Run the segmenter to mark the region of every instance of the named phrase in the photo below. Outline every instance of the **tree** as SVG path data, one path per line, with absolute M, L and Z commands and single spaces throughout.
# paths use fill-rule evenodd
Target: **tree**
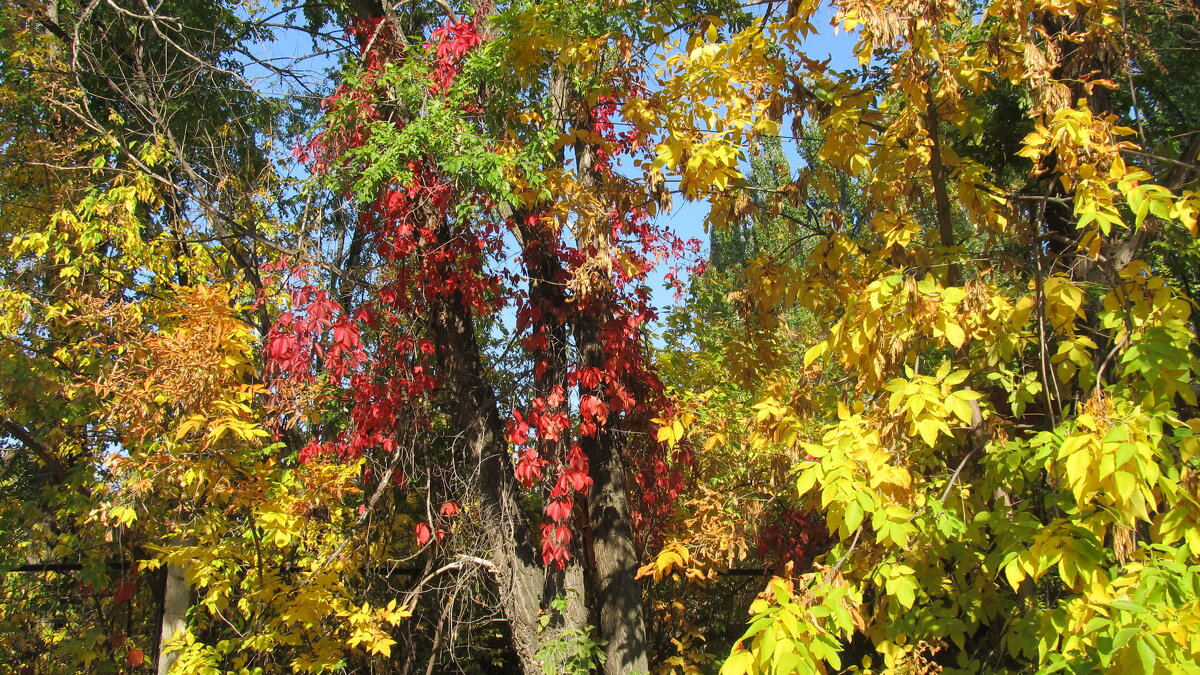
M 620 101 L 641 86 L 631 61 L 645 43 L 631 10 L 517 4 L 494 15 L 490 7 L 476 7 L 469 19 L 451 14 L 431 32 L 370 10 L 349 20 L 360 47 L 360 61 L 328 103 L 326 129 L 302 152 L 328 183 L 350 191 L 362 212 L 357 225 L 374 248 L 366 276 L 377 286 L 355 309 L 326 305 L 347 318 L 332 319 L 336 338 L 323 366 L 345 399 L 351 423 L 311 453 L 347 457 L 392 450 L 388 431 L 398 425 L 450 432 L 437 453 L 468 474 L 467 484 L 445 486 L 452 503 L 470 505 L 481 525 L 478 559 L 489 560 L 517 653 L 527 671 L 570 655 L 544 655 L 547 629 L 578 637 L 595 630 L 608 673 L 648 669 L 633 526 L 658 516 L 671 481 L 651 481 L 645 468 L 666 461 L 649 422 L 668 406 L 644 352 L 648 292 L 639 285 L 656 257 L 678 251 L 682 244 L 651 225 L 656 197 L 614 170 L 618 156 L 645 152 L 637 132 L 618 131 L 612 122 Z M 499 309 L 512 305 L 517 323 L 506 350 L 521 349 L 512 389 L 498 392 L 486 350 Z M 287 323 L 277 325 L 267 349 L 289 378 L 314 376 L 307 352 L 313 336 Z M 582 598 L 548 626 L 538 618 L 561 595 Z M 443 535 L 431 513 L 415 530 L 421 545 Z M 404 475 L 430 475 L 425 451 L 419 449 Z M 360 335 L 377 344 L 399 346 L 397 354 L 368 356 Z M 529 490 L 545 515 L 531 518 L 520 496 Z M 515 244 L 519 269 L 498 255 Z
M 850 173 L 861 184 L 865 233 L 834 219 L 804 263 L 779 265 L 766 255 L 747 269 L 748 288 L 771 340 L 778 312 L 807 308 L 825 335 L 806 344 L 801 363 L 765 373 L 749 432 L 755 443 L 796 457 L 794 482 L 802 507 L 823 514 L 835 544 L 811 569 L 780 576 L 753 605 L 751 625 L 724 666 L 724 672 L 810 672 L 856 666 L 866 669 L 1153 671 L 1164 664 L 1194 664 L 1196 655 L 1186 631 L 1171 631 L 1191 620 L 1196 553 L 1184 533 L 1194 527 L 1192 502 L 1177 486 L 1190 481 L 1195 392 L 1188 302 L 1163 274 L 1147 242 L 1172 230 L 1190 241 L 1195 236 L 1193 173 L 1167 189 L 1133 163 L 1151 154 L 1125 139 L 1131 135 L 1106 91 L 1122 82 L 1122 23 L 1113 7 L 916 4 L 897 14 L 864 2 L 840 6 L 841 25 L 858 32 L 862 71 L 834 74 L 795 51 L 815 8 L 791 6 L 788 16 L 750 29 L 781 44 L 775 53 L 740 52 L 751 63 L 792 75 L 787 84 L 762 93 L 822 129 L 821 162 L 804 168 L 792 191 L 819 188 L 835 198 L 836 172 Z M 674 110 L 720 108 L 703 89 L 688 97 L 689 72 L 666 88 Z M 700 430 L 730 425 L 728 411 L 699 405 Z M 713 194 L 714 214 L 737 213 L 737 190 Z M 997 153 L 1016 130 L 1014 156 Z
M 232 14 L 214 5 L 159 8 L 161 14 L 118 3 L 5 8 L 5 90 L 19 105 L 5 106 L 6 149 L 22 162 L 6 162 L 4 218 L 9 256 L 4 264 L 5 382 L 0 398 L 6 444 L 5 533 L 5 567 L 22 570 L 5 576 L 5 666 L 60 672 L 136 670 L 153 661 L 164 670 L 180 647 L 167 639 L 188 608 L 177 582 L 183 569 L 209 615 L 192 613 L 190 646 L 215 614 L 244 637 L 229 650 L 189 650 L 180 666 L 193 671 L 204 662 L 251 661 L 292 638 L 295 624 L 255 635 L 265 607 L 282 615 L 300 587 L 309 591 L 298 599 L 313 603 L 344 583 L 335 576 L 296 580 L 274 575 L 296 564 L 295 521 L 277 517 L 302 502 L 317 508 L 332 494 L 335 516 L 313 525 L 318 550 L 341 527 L 343 472 L 297 473 L 276 459 L 280 446 L 263 443 L 253 332 L 245 321 L 267 316 L 265 304 L 252 309 L 262 245 L 253 231 L 270 223 L 257 193 L 236 189 L 239 184 L 276 185 L 256 144 L 268 139 L 260 125 L 237 134 L 222 112 L 241 122 L 263 119 L 262 107 L 236 92 L 207 102 L 200 92 L 215 79 L 192 81 L 202 54 L 217 82 L 228 88 L 238 79 L 217 56 L 231 49 L 226 24 L 238 25 Z M 350 611 L 344 601 L 330 611 L 341 627 L 308 629 L 340 644 L 372 629 L 399 620 L 394 605 L 383 614 Z M 216 42 L 195 29 L 201 20 L 216 30 Z M 306 479 L 323 490 L 303 490 Z M 263 548 L 264 531 L 276 546 Z M 165 564 L 167 576 L 150 573 Z
M 116 1 L 4 9 L 2 222 L 11 258 L 3 263 L 3 531 L 14 543 L 5 556 L 3 662 L 49 671 L 295 672 L 448 670 L 741 672 L 1102 670 L 1152 672 L 1195 665 L 1197 519 L 1192 269 L 1196 232 L 1193 10 L 1163 2 L 835 3 L 838 25 L 857 36 L 860 68 L 840 72 L 805 53 L 818 3 L 331 2 L 267 8 L 217 0 L 153 5 Z M 711 266 L 681 287 L 691 294 L 658 346 L 648 278 L 656 264 L 686 265 L 695 248 L 659 224 L 674 199 L 707 202 Z M 260 97 L 251 72 L 307 83 L 299 69 L 256 56 L 255 42 L 300 34 L 327 52 L 325 96 Z

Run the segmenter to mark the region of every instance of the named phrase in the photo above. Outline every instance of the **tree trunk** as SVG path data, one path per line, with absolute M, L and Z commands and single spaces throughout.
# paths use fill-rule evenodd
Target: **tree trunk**
M 595 597 L 588 599 L 599 621 L 600 636 L 605 642 L 605 672 L 612 675 L 648 671 L 647 643 L 641 587 L 635 579 L 638 561 L 634 548 L 624 469 L 611 429 L 605 424 L 600 426 L 595 436 L 581 438 L 581 445 L 588 458 L 593 484 L 588 496 L 589 541 L 588 574 L 591 589 Z M 587 303 L 592 309 L 575 308 L 575 338 L 581 367 L 605 368 L 605 354 L 599 339 L 599 314 L 594 307 L 609 308 L 609 302 L 592 299 Z M 603 179 L 595 169 L 596 155 L 593 145 L 580 140 L 575 143 L 576 162 L 581 184 L 595 188 Z M 580 128 L 591 129 L 594 121 L 586 102 L 577 99 L 576 122 Z M 609 245 L 606 228 L 596 228 L 596 235 L 604 240 L 589 242 L 601 251 Z M 587 392 L 581 388 L 580 393 L 606 398 L 601 390 Z
M 179 651 L 167 651 L 169 640 L 186 630 L 186 613 L 190 603 L 190 590 L 186 581 L 183 566 L 167 565 L 164 569 L 163 591 L 160 618 L 160 632 L 156 660 L 156 675 L 166 675 L 179 656 Z
M 594 436 L 581 439 L 581 444 L 588 457 L 593 483 L 588 495 L 588 514 L 591 548 L 588 558 L 590 585 L 596 597 L 592 601 L 598 611 L 600 634 L 605 643 L 606 660 L 604 672 L 611 675 L 648 672 L 647 644 L 641 584 L 635 578 L 639 562 L 634 547 L 624 468 L 620 454 L 615 451 L 613 433 L 603 424 Z M 603 367 L 604 357 L 595 326 L 591 322 L 584 321 L 577 325 L 576 340 L 583 367 Z M 597 395 L 601 392 L 581 392 Z
M 502 430 L 503 426 L 494 393 L 486 379 L 479 346 L 475 337 L 472 317 L 457 293 L 450 298 L 437 302 L 431 317 L 431 333 L 439 356 L 442 377 L 450 396 L 454 425 L 459 431 L 467 457 L 476 468 L 483 515 L 503 610 L 511 629 L 514 648 L 526 672 L 541 673 L 541 664 L 537 656 L 539 645 L 555 636 L 542 634 L 538 615 L 547 609 L 556 597 L 570 597 L 572 590 L 582 596 L 584 592 L 582 568 L 578 563 L 568 565 L 562 570 L 547 568 L 538 560 L 529 523 L 520 506 L 517 486 Z M 584 630 L 586 618 L 582 603 L 568 603 L 567 610 L 546 627 L 547 631 Z M 558 660 L 570 655 L 550 655 Z

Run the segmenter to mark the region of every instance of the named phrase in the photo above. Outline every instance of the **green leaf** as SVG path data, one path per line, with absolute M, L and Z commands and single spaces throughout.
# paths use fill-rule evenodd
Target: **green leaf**
M 1112 608 L 1137 614 L 1142 614 L 1146 613 L 1146 608 L 1142 605 L 1135 602 L 1124 600 L 1115 600 L 1109 604 Z
M 1151 646 L 1147 643 L 1145 638 L 1140 638 L 1135 643 L 1135 648 L 1145 673 L 1155 673 L 1154 667 L 1156 662 L 1156 656 Z
M 864 512 L 861 506 L 855 501 L 846 504 L 844 522 L 846 529 L 850 532 L 856 531 L 863 520 L 864 516 Z
M 1124 647 L 1129 642 L 1131 638 L 1138 634 L 1141 630 L 1137 627 L 1132 626 L 1128 626 L 1118 631 L 1113 640 L 1113 646 L 1114 650 L 1118 650 Z

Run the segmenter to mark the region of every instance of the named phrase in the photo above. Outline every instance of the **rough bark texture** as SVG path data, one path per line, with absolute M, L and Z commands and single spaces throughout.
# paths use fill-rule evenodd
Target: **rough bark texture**
M 509 621 L 515 650 L 526 672 L 542 672 L 535 654 L 545 637 L 539 633 L 539 612 L 546 609 L 555 597 L 568 595 L 571 590 L 583 592 L 582 570 L 578 564 L 569 565 L 563 570 L 548 569 L 538 560 L 528 520 L 521 511 L 513 469 L 502 432 L 503 426 L 494 392 L 486 378 L 471 316 L 456 294 L 438 304 L 431 317 L 432 336 L 437 349 L 455 423 L 468 458 L 476 467 L 479 492 L 504 615 Z M 574 606 L 546 630 L 583 630 L 586 619 L 581 607 Z
M 585 508 L 577 509 L 585 526 L 583 547 L 577 546 L 572 562 L 562 570 L 545 567 L 540 558 L 535 522 L 521 507 L 521 494 L 504 434 L 504 422 L 476 335 L 472 313 L 458 293 L 432 301 L 428 318 L 431 339 L 438 355 L 443 396 L 458 435 L 458 451 L 473 467 L 503 614 L 509 623 L 514 648 L 526 673 L 542 673 L 537 650 L 568 629 L 583 634 L 590 619 L 598 624 L 599 639 L 606 641 L 607 673 L 647 672 L 646 635 L 640 587 L 634 578 L 637 567 L 622 462 L 612 434 L 603 428 L 597 437 L 582 439 L 593 483 Z M 535 327 L 544 330 L 549 344 L 541 355 L 546 367 L 535 379 L 534 388 L 543 398 L 556 385 L 566 386 L 573 327 L 580 365 L 603 367 L 603 351 L 596 337 L 596 323 L 565 293 L 565 270 L 535 221 L 525 222 L 528 211 L 511 214 L 523 255 Z M 552 84 L 556 109 L 570 109 L 586 123 L 591 116 L 571 88 L 566 74 L 557 73 Z M 585 181 L 593 180 L 594 148 L 582 143 L 575 147 L 577 165 Z M 352 15 L 376 18 L 385 14 L 378 0 L 351 0 Z M 556 597 L 570 598 L 566 609 L 542 629 L 539 620 Z M 566 441 L 548 443 L 540 448 L 545 456 L 566 456 Z M 560 664 L 573 654 L 543 654 Z M 455 235 L 443 224 L 439 237 L 447 241 Z M 567 400 L 558 407 L 566 411 Z
M 555 636 L 542 634 L 539 617 L 556 597 L 585 591 L 582 569 L 578 562 L 560 570 L 547 569 L 538 558 L 534 533 L 520 505 L 520 496 L 508 450 L 496 397 L 482 361 L 482 350 L 476 338 L 472 314 L 458 293 L 434 302 L 429 314 L 430 336 L 437 352 L 446 400 L 455 428 L 459 430 L 458 450 L 475 468 L 480 505 L 484 517 L 486 542 L 494 569 L 503 614 L 509 623 L 514 649 L 526 673 L 542 673 L 537 654 L 542 642 Z M 545 631 L 582 630 L 586 627 L 586 611 L 581 603 L 574 603 L 546 627 Z M 382 18 L 387 13 L 379 0 L 350 0 L 352 18 Z M 447 240 L 454 235 L 443 227 L 440 235 Z
M 611 431 L 605 424 L 595 437 L 582 439 L 582 446 L 588 457 L 593 481 L 588 497 L 588 518 L 590 526 L 589 585 L 596 597 L 591 599 L 598 610 L 600 634 L 605 641 L 606 659 L 604 672 L 612 675 L 648 672 L 647 643 L 641 584 L 635 579 L 638 561 L 634 547 L 624 468 Z M 583 322 L 576 329 L 576 339 L 582 365 L 596 367 L 603 366 L 604 355 L 593 325 Z
M 606 662 L 605 673 L 626 673 L 647 671 L 646 638 L 640 585 L 635 579 L 638 560 L 634 550 L 624 468 L 614 444 L 614 435 L 603 425 L 596 436 L 581 439 L 581 446 L 588 458 L 592 485 L 587 498 L 584 539 L 587 582 L 586 606 L 605 643 Z M 543 355 L 546 366 L 541 376 L 534 381 L 538 395 L 546 395 L 552 385 L 566 382 L 567 317 L 575 327 L 575 340 L 581 367 L 604 368 L 604 356 L 594 325 L 583 310 L 568 308 L 563 282 L 565 274 L 560 261 L 550 256 L 531 225 L 520 229 L 525 268 L 530 281 L 530 302 L 536 311 L 535 328 L 544 330 L 549 344 Z M 580 395 L 605 396 L 600 390 L 585 390 Z M 544 450 L 565 455 L 565 444 L 560 443 L 558 448 Z
M 581 444 L 588 457 L 593 484 L 588 497 L 588 511 L 590 551 L 588 556 L 590 588 L 596 597 L 588 599 L 599 621 L 600 635 L 605 642 L 605 672 L 610 674 L 648 672 L 647 642 L 641 588 L 635 578 L 638 562 L 634 548 L 624 469 L 609 425 L 602 425 L 595 437 L 581 439 Z M 575 332 L 576 346 L 581 366 L 602 368 L 606 358 L 599 340 L 597 323 L 583 311 L 576 317 Z M 595 172 L 595 147 L 581 141 L 574 145 L 581 182 L 593 187 L 601 179 Z M 581 100 L 578 104 L 579 123 L 580 128 L 592 128 L 591 110 Z M 603 392 L 581 392 L 603 397 Z M 598 247 L 609 242 L 596 242 Z

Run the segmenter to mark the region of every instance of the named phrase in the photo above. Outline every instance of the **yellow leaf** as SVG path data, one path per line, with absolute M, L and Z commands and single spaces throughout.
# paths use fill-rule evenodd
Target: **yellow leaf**
M 743 675 L 750 672 L 754 664 L 754 658 L 752 653 L 747 651 L 738 651 L 731 655 L 725 662 L 720 671 L 720 675 Z
M 391 648 L 397 642 L 387 637 L 381 636 L 371 642 L 370 651 L 374 653 L 385 657 L 389 657 Z
M 961 348 L 965 342 L 966 336 L 960 325 L 946 319 L 943 330 L 947 341 L 956 348 Z
M 895 485 L 907 490 L 911 485 L 911 474 L 904 468 L 888 464 L 881 467 L 872 473 L 871 480 L 871 488 L 877 487 L 881 484 L 886 484 Z
M 1018 591 L 1021 583 L 1026 576 L 1023 571 L 1017 559 L 1013 559 L 1005 568 L 1004 571 L 1007 579 L 1012 587 L 1014 592 Z
M 827 341 L 822 341 L 806 350 L 803 359 L 803 363 L 805 367 L 809 366 L 826 352 L 828 345 Z
M 675 439 L 671 425 L 667 425 L 659 428 L 656 434 L 656 440 L 659 442 L 665 442 L 669 445 L 674 445 Z
M 959 420 L 968 425 L 973 423 L 973 408 L 968 400 L 952 394 L 945 402 L 946 406 Z

